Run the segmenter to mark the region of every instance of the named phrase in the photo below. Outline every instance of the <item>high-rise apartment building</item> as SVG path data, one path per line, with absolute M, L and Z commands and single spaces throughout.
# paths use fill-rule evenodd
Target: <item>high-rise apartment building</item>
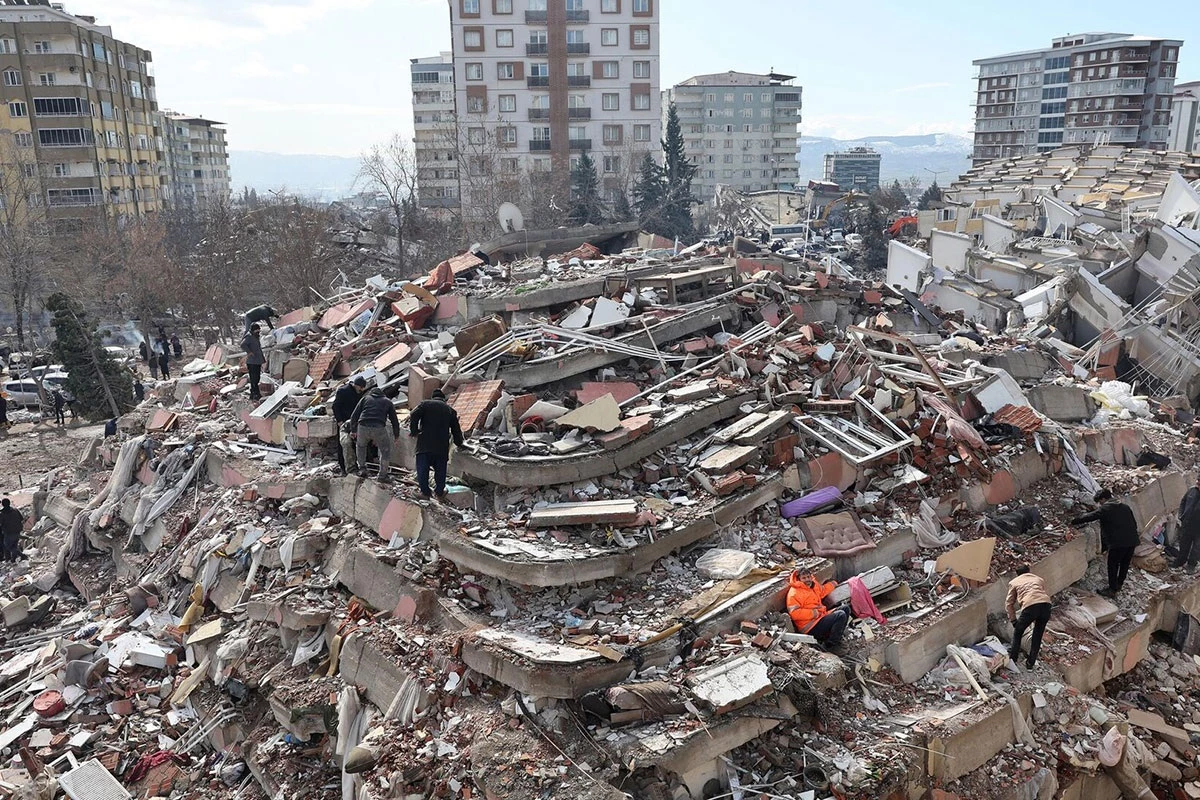
M 1172 105 L 1170 135 L 1168 149 L 1184 152 L 1196 152 L 1200 147 L 1200 80 L 1176 85 Z
M 230 199 L 231 183 L 225 137 L 224 123 L 167 111 L 161 115 L 160 132 L 165 160 L 168 166 L 170 177 L 168 202 L 177 207 L 187 207 L 202 211 L 227 203 Z
M 881 154 L 868 147 L 854 147 L 847 150 L 828 153 L 824 155 L 824 180 L 836 184 L 844 191 L 872 192 L 880 186 Z
M 666 90 L 663 97 L 664 119 L 670 103 L 674 103 L 679 116 L 688 157 L 696 163 L 698 169 L 693 191 L 702 202 L 714 197 L 718 184 L 744 191 L 772 190 L 793 191 L 798 177 L 798 125 L 801 119 L 802 88 L 792 84 L 793 75 L 730 72 L 694 76 Z
M 435 57 L 410 59 L 414 128 L 414 155 L 418 178 L 418 204 L 427 209 L 451 209 L 459 207 L 459 180 L 456 139 L 454 66 L 452 54 L 447 52 Z
M 1114 33 L 1085 33 L 1053 39 L 1051 48 L 1021 52 L 973 61 L 978 69 L 973 163 L 1034 153 L 1067 144 L 1107 143 L 1165 149 L 1169 136 L 1171 105 L 1181 41 Z
M 68 14 L 62 7 L 31 0 L 0 0 L 0 163 L 19 164 L 43 201 L 50 221 L 77 222 L 103 211 L 115 216 L 140 216 L 158 211 L 167 177 L 160 174 L 154 131 L 157 106 L 150 52 L 114 39 L 111 28 L 97 24 L 95 18 Z
M 482 178 L 493 171 L 505 178 L 528 174 L 534 179 L 555 178 L 564 186 L 579 155 L 587 151 L 596 164 L 602 191 L 611 199 L 629 186 L 644 152 L 658 152 L 661 133 L 658 0 L 449 0 L 452 25 L 456 118 L 461 162 L 458 166 L 463 206 L 493 216 Z

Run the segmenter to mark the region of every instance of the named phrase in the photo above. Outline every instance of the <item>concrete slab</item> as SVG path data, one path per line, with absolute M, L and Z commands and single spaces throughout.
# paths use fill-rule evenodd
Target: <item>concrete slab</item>
M 969 724 L 958 725 L 952 720 L 936 729 L 937 735 L 928 737 L 926 767 L 928 775 L 943 784 L 954 780 L 973 771 L 1001 752 L 1016 739 L 1014 713 L 1006 701 L 993 701 L 999 704 L 994 709 Z M 1028 719 L 1032 703 L 1029 695 L 1020 695 L 1017 702 L 1024 717 Z
M 976 643 L 987 634 L 987 603 L 982 596 L 971 596 L 947 614 L 903 639 L 889 643 L 884 653 L 887 664 L 906 682 L 916 682 L 945 656 L 945 649 L 948 644 L 968 645 Z

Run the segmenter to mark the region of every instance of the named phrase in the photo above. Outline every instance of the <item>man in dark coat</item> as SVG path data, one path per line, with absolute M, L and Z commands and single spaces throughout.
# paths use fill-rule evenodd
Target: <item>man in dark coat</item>
M 1172 567 L 1177 568 L 1186 566 L 1188 572 L 1193 574 L 1200 559 L 1200 474 L 1198 472 L 1195 485 L 1186 492 L 1180 503 L 1177 541 L 1178 553 Z
M 241 340 L 241 346 L 245 354 L 245 363 L 247 367 L 251 400 L 261 400 L 260 384 L 262 367 L 265 361 L 259 334 L 260 326 L 256 323 L 251 325 Z
M 65 424 L 65 417 L 64 413 L 65 399 L 60 391 L 56 389 L 51 394 L 52 405 L 56 423 L 60 425 Z
M 1115 501 L 1110 489 L 1102 489 L 1094 495 L 1094 502 L 1101 504 L 1095 511 L 1078 516 L 1070 521 L 1069 525 L 1078 526 L 1094 521 L 1100 522 L 1101 552 L 1108 551 L 1108 590 L 1101 590 L 1099 594 L 1111 597 L 1115 596 L 1123 586 L 1134 551 L 1140 542 L 1140 533 L 1133 511 L 1127 504 Z
M 340 387 L 335 394 L 331 406 L 332 415 L 337 423 L 339 440 L 338 453 L 338 462 L 342 474 L 346 475 L 356 460 L 354 449 L 354 438 L 348 424 L 366 389 L 366 380 L 360 376 Z
M 171 335 L 170 341 L 175 358 L 178 359 L 182 358 L 183 353 L 181 340 L 178 334 L 176 333 Z
M 269 327 L 273 327 L 272 322 L 272 318 L 278 318 L 280 315 L 270 306 L 265 304 L 251 309 L 244 314 L 244 322 L 247 330 L 256 323 L 265 323 Z
M 429 473 L 432 467 L 435 477 L 435 489 L 438 499 L 444 499 L 446 475 L 451 439 L 457 447 L 462 447 L 464 441 L 457 413 L 446 401 L 444 392 L 438 389 L 433 391 L 431 399 L 421 402 L 410 415 L 410 436 L 417 438 L 416 463 L 418 482 L 421 494 L 426 498 L 430 498 Z
M 0 560 L 8 560 L 17 561 L 23 557 L 20 547 L 19 541 L 23 531 L 24 519 L 21 513 L 12 506 L 9 498 L 3 498 L 0 502 L 0 537 L 2 537 L 2 548 L 0 548 Z
M 359 403 L 352 414 L 349 425 L 356 440 L 357 467 L 360 474 L 366 473 L 369 448 L 373 444 L 377 447 L 379 459 L 378 479 L 382 482 L 390 481 L 390 461 L 393 442 L 399 437 L 400 428 L 397 415 L 391 400 L 378 388 L 373 388 Z M 387 426 L 390 422 L 392 435 L 388 435 Z
M 163 380 L 169 379 L 169 362 L 170 346 L 168 338 L 163 333 L 157 341 L 156 346 L 156 351 L 158 355 L 158 364 Z

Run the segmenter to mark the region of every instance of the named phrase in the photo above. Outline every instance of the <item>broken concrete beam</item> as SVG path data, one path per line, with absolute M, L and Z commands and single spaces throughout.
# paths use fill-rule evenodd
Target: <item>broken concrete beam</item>
M 707 457 L 699 463 L 699 468 L 709 473 L 716 474 L 723 474 L 731 472 L 750 462 L 758 453 L 757 447 L 744 445 L 727 445 L 720 450 Z
M 943 785 L 967 774 L 987 762 L 1017 740 L 1014 728 L 1013 709 L 1008 703 L 996 701 L 997 707 L 988 714 L 968 724 L 963 724 L 958 717 L 936 727 L 927 744 L 926 773 Z M 1032 705 L 1030 694 L 1020 694 L 1017 699 L 1022 715 L 1028 719 Z
M 630 525 L 637 521 L 639 514 L 638 503 L 633 500 L 606 500 L 578 503 L 557 503 L 534 509 L 531 513 L 527 523 L 529 527 L 538 528 L 599 524 L 604 525 Z
M 673 403 L 684 403 L 709 397 L 716 393 L 716 384 L 710 381 L 700 381 L 667 391 L 667 396 Z
M 1026 391 L 1026 396 L 1033 407 L 1042 414 L 1056 421 L 1065 422 L 1075 422 L 1090 419 L 1096 414 L 1097 406 L 1086 387 L 1078 386 L 1066 386 L 1050 383 L 1037 385 Z
M 352 477 L 344 477 L 330 481 L 329 502 L 331 508 L 343 517 L 351 517 L 375 531 L 384 541 L 390 541 L 394 535 L 404 539 L 415 539 L 420 537 L 426 526 L 423 507 L 394 496 L 390 489 L 374 481 Z
M 719 444 L 731 442 L 738 436 L 768 419 L 768 415 L 760 412 L 752 412 L 743 416 L 713 435 L 713 442 Z
M 791 412 L 786 410 L 780 410 L 774 412 L 736 436 L 733 441 L 740 445 L 757 445 L 781 428 L 791 422 L 793 416 Z
M 554 426 L 576 428 L 587 431 L 597 431 L 605 433 L 616 430 L 620 424 L 620 411 L 616 401 L 611 394 L 603 394 L 590 402 L 563 415 L 554 420 Z
M 920 679 L 944 657 L 946 645 L 953 644 L 968 646 L 977 642 L 987 634 L 987 604 L 982 597 L 970 596 L 934 624 L 920 629 L 906 637 L 886 646 L 885 660 L 905 682 L 912 683 Z
M 713 665 L 693 670 L 687 680 L 695 696 L 706 703 L 714 714 L 723 714 L 743 707 L 773 692 L 773 685 L 767 673 L 767 666 L 756 653 L 739 654 Z

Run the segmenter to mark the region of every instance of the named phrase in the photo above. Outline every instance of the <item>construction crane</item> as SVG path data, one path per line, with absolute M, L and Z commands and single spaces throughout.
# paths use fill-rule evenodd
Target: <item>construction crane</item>
M 810 228 L 814 230 L 821 230 L 829 226 L 828 218 L 834 207 L 855 199 L 860 199 L 864 200 L 868 199 L 869 195 L 865 193 L 853 190 L 831 201 L 825 205 L 819 217 L 810 223 Z

